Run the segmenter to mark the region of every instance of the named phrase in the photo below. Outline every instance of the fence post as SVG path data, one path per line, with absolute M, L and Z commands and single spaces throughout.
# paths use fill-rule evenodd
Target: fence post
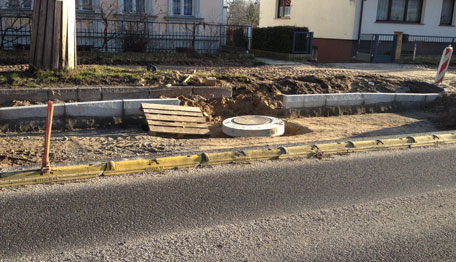
M 49 158 L 50 148 L 50 143 L 52 127 L 53 115 L 54 111 L 54 107 L 53 103 L 49 100 L 48 104 L 46 121 L 45 132 L 45 137 L 44 150 L 42 160 L 42 166 L 41 173 L 43 174 L 50 173 L 51 170 Z
M 395 50 L 394 55 L 394 61 L 400 60 L 402 51 L 403 39 L 403 32 L 395 32 L 394 34 L 396 42 L 395 40 L 395 44 L 394 49 Z
M 248 42 L 247 53 L 249 53 L 251 49 L 252 43 L 252 25 L 248 25 Z

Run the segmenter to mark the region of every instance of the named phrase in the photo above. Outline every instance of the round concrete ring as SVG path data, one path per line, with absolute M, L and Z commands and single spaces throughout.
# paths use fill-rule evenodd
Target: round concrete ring
M 233 137 L 274 137 L 283 135 L 285 132 L 285 124 L 283 120 L 274 117 L 264 116 L 249 115 L 247 116 L 243 116 L 230 118 L 223 121 L 223 132 L 227 135 Z

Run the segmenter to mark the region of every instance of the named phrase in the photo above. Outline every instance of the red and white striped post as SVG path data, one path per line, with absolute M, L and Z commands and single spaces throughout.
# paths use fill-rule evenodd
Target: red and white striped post
M 448 69 L 453 52 L 453 49 L 450 44 L 450 46 L 446 48 L 445 49 L 443 53 L 442 58 L 440 62 L 437 74 L 435 81 L 436 84 L 438 84 L 442 83 L 445 75 Z

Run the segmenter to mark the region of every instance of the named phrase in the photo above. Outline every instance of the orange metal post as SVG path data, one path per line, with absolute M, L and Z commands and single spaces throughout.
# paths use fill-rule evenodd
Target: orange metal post
M 53 115 L 54 111 L 54 106 L 53 104 L 50 100 L 48 103 L 47 116 L 46 123 L 45 136 L 44 151 L 42 161 L 42 168 L 41 170 L 42 174 L 45 173 L 50 173 L 51 170 L 49 158 L 50 146 L 50 142 L 52 126 Z

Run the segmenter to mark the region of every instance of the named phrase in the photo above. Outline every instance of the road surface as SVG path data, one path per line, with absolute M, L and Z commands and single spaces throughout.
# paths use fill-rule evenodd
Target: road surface
M 5 261 L 193 261 L 456 261 L 456 146 L 355 154 L 324 159 L 286 160 L 168 171 L 160 173 L 106 177 L 78 182 L 5 189 L 0 191 L 0 260 Z

